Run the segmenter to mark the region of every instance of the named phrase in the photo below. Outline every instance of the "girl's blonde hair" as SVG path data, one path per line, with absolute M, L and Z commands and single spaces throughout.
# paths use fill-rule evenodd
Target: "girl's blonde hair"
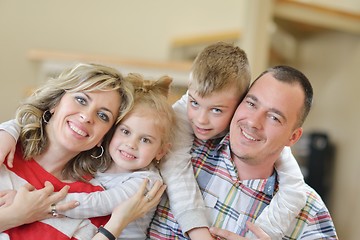
M 42 153 L 48 145 L 48 140 L 43 119 L 44 112 L 51 110 L 58 104 L 65 93 L 78 92 L 107 91 L 111 91 L 115 90 L 119 92 L 121 100 L 117 121 L 118 123 L 126 113 L 129 112 L 133 104 L 133 87 L 116 69 L 96 64 L 91 64 L 79 63 L 73 67 L 64 71 L 57 78 L 52 78 L 47 81 L 22 103 L 22 105 L 17 109 L 16 119 L 21 128 L 20 140 L 24 158 L 29 159 Z M 63 170 L 62 175 L 66 179 L 84 180 L 83 176 L 96 173 L 97 168 L 96 161 L 90 157 L 93 153 L 95 149 L 90 149 L 79 154 L 74 158 L 69 161 Z
M 155 81 L 150 80 L 146 80 L 139 74 L 131 73 L 125 78 L 133 84 L 135 91 L 134 106 L 131 112 L 136 111 L 139 106 L 143 107 L 147 107 L 153 114 L 149 117 L 156 119 L 156 123 L 159 130 L 161 134 L 162 145 L 167 144 L 172 144 L 174 139 L 177 126 L 175 113 L 172 107 L 168 101 L 168 96 L 170 92 L 170 86 L 173 79 L 168 76 L 164 76 Z M 101 158 L 102 163 L 100 171 L 104 171 L 113 163 L 111 158 L 107 150 L 102 159 Z M 105 147 L 108 150 L 111 139 L 110 134 L 104 142 L 106 142 Z

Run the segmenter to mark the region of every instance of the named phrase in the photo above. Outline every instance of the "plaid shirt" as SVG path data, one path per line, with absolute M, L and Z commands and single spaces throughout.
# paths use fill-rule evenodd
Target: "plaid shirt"
M 278 184 L 275 173 L 267 179 L 260 179 L 240 181 L 238 178 L 237 170 L 231 158 L 229 139 L 229 135 L 227 135 L 221 140 L 210 140 L 205 143 L 199 140 L 195 140 L 192 151 L 194 172 L 203 195 L 207 209 L 208 218 L 213 226 L 229 230 L 243 236 L 247 234 L 248 230 L 245 222 L 250 221 L 254 222 L 262 211 L 270 202 L 277 190 Z M 307 186 L 307 192 L 308 198 L 305 207 L 302 209 L 297 218 L 292 221 L 291 226 L 283 239 L 337 239 L 335 228 L 330 215 L 325 205 L 317 193 L 311 188 Z M 188 239 L 183 235 L 179 226 L 170 211 L 167 197 L 165 196 L 160 203 L 150 226 L 148 237 L 152 239 Z

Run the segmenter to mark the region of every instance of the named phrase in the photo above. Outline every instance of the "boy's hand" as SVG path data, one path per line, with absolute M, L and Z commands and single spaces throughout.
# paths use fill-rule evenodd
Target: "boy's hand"
M 16 142 L 15 140 L 10 134 L 3 130 L 0 130 L 0 143 L 1 141 L 0 148 L 0 166 L 7 158 L 7 162 L 9 167 L 13 167 L 13 162 L 16 146 Z
M 235 240 L 242 240 L 247 239 L 249 238 L 243 237 L 242 237 L 234 233 L 227 230 L 222 229 L 214 227 L 210 227 L 210 232 L 218 237 L 221 237 L 218 239 Z M 258 240 L 271 240 L 270 236 L 265 233 L 261 228 L 250 222 L 248 222 L 246 223 L 250 231 L 256 236 Z

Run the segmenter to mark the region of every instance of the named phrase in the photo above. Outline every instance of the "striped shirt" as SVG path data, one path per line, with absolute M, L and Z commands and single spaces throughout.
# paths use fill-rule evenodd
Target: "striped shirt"
M 257 179 L 240 181 L 238 178 L 237 170 L 231 158 L 229 139 L 229 134 L 222 139 L 218 140 L 212 140 L 205 143 L 199 140 L 195 140 L 192 152 L 192 161 L 195 175 L 204 198 L 207 210 L 208 218 L 211 222 L 211 225 L 234 232 L 241 236 L 245 236 L 248 232 L 246 225 L 247 221 L 255 221 L 266 206 L 267 207 L 278 189 L 278 184 L 276 172 L 267 179 Z M 285 233 L 284 239 L 337 239 L 335 228 L 328 210 L 318 194 L 310 187 L 306 186 L 307 201 L 298 216 L 292 220 L 289 228 Z M 166 195 L 159 205 L 150 227 L 149 234 L 149 239 L 185 239 L 180 228 L 169 209 L 169 205 Z
M 0 233 L 0 239 L 4 239 L 21 240 L 25 239 L 30 240 L 41 240 L 56 239 L 60 240 L 71 239 L 87 240 L 92 238 L 95 234 L 98 227 L 105 224 L 109 218 L 108 215 L 107 217 L 103 217 L 84 219 L 56 218 L 51 218 L 12 228 Z M 58 179 L 41 167 L 36 161 L 32 160 L 25 161 L 22 156 L 19 145 L 14 157 L 13 168 L 8 168 L 6 163 L 0 166 L 0 191 L 8 189 L 12 189 L 16 190 L 26 183 L 29 183 L 37 189 L 43 188 L 45 181 L 51 182 L 54 186 L 54 190 L 58 191 L 66 185 L 70 186 L 69 192 L 85 192 L 87 193 L 99 191 L 103 191 L 102 186 L 95 186 L 89 183 L 79 181 L 70 183 L 63 182 Z

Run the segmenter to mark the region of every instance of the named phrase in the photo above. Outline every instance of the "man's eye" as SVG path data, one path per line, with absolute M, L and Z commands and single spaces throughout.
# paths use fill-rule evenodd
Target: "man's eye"
M 121 130 L 123 134 L 128 135 L 129 135 L 130 132 L 128 130 L 124 129 Z
M 274 121 L 281 123 L 280 119 L 273 115 L 270 115 L 270 118 Z
M 254 106 L 256 105 L 252 102 L 248 101 L 247 102 L 248 105 L 253 107 Z

